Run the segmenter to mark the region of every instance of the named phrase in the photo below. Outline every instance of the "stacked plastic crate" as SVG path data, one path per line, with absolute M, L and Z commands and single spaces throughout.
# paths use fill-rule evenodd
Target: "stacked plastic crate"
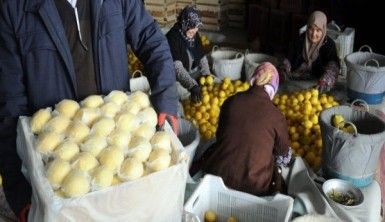
M 179 14 L 183 9 L 184 8 L 189 5 L 194 5 L 196 4 L 196 0 L 177 0 L 176 5 L 176 12 L 178 17 Z
M 198 9 L 201 12 L 202 16 L 202 21 L 204 26 L 203 29 L 213 31 L 221 31 L 226 25 L 228 20 L 227 17 L 227 12 L 228 0 L 196 0 L 196 5 Z
M 244 28 L 245 26 L 245 21 L 246 9 L 245 0 L 230 0 L 228 5 L 228 9 L 227 14 L 229 22 L 229 27 L 238 28 Z
M 175 0 L 145 0 L 145 6 L 146 8 L 149 12 L 157 21 L 161 27 L 172 27 L 173 25 L 176 21 L 176 9 L 177 1 Z

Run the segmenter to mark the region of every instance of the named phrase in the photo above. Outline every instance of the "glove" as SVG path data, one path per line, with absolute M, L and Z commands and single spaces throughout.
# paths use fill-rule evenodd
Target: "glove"
M 270 82 L 272 79 L 273 74 L 272 73 L 270 70 L 264 69 L 266 70 L 262 70 L 262 73 L 257 77 L 256 81 L 256 85 L 264 85 Z
M 179 127 L 178 121 L 176 117 L 173 115 L 165 113 L 160 113 L 158 117 L 158 121 L 157 130 L 163 130 L 164 124 L 166 119 L 169 123 L 170 123 L 172 127 L 175 134 L 178 135 Z
M 331 87 L 327 85 L 329 84 L 325 83 L 327 82 L 323 80 L 319 80 L 316 86 L 316 88 L 320 91 L 318 92 L 322 93 L 330 91 Z
M 24 208 L 23 206 L 23 209 L 19 212 L 18 219 L 21 222 L 27 222 L 28 220 L 28 216 L 31 206 L 31 204 L 27 204 Z
M 196 85 L 192 87 L 190 91 L 191 95 L 190 94 L 190 99 L 195 103 L 199 103 L 201 101 L 202 97 L 200 89 L 201 88 L 197 85 Z

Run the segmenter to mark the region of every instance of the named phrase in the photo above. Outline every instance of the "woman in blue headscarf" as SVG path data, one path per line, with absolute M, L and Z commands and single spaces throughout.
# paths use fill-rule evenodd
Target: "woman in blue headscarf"
M 176 77 L 178 82 L 191 93 L 191 100 L 198 103 L 201 99 L 200 87 L 196 80 L 202 75 L 206 75 L 210 73 L 210 71 L 207 58 L 204 53 L 201 40 L 198 31 L 203 26 L 199 11 L 193 6 L 186 6 L 181 12 L 177 18 L 177 22 L 166 35 L 169 43 L 176 71 Z

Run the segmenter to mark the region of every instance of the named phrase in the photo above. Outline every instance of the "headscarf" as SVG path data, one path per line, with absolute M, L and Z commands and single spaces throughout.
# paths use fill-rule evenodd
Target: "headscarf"
M 199 11 L 193 6 L 186 6 L 180 13 L 177 19 L 177 21 L 179 25 L 179 30 L 181 34 L 190 45 L 190 47 L 194 47 L 195 38 L 189 38 L 186 36 L 186 32 L 191 29 L 196 28 L 201 28 L 203 25 Z
M 318 43 L 314 44 L 308 39 L 308 34 L 306 31 L 305 43 L 302 54 L 304 59 L 307 64 L 308 67 L 310 68 L 313 62 L 317 59 L 319 55 L 319 51 L 323 43 L 326 36 L 327 17 L 323 12 L 319 11 L 314 11 L 310 16 L 308 20 L 307 25 L 308 29 L 310 26 L 315 25 L 322 30 L 322 35 L 321 39 Z
M 188 50 L 192 57 L 193 61 L 191 69 L 193 69 L 199 65 L 200 61 L 204 55 L 203 47 L 198 33 L 192 38 L 188 38 L 185 33 L 190 29 L 202 27 L 202 23 L 199 11 L 193 6 L 186 6 L 180 13 L 177 18 L 177 22 L 172 28 L 167 35 L 173 56 L 174 59 L 181 60 L 184 67 L 189 67 L 189 58 L 186 50 Z
M 279 75 L 277 70 L 274 65 L 269 62 L 262 62 L 256 69 L 250 81 L 250 85 L 256 85 L 263 86 L 266 93 L 269 95 L 270 99 L 273 99 L 278 90 L 279 84 Z

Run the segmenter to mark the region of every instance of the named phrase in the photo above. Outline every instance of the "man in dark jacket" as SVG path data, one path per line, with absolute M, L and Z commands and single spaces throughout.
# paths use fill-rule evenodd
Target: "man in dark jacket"
M 51 106 L 65 98 L 79 100 L 91 94 L 106 94 L 113 90 L 129 91 L 129 79 L 127 59 L 127 44 L 129 44 L 140 60 L 144 63 L 149 79 L 152 93 L 151 97 L 152 103 L 159 114 L 159 126 L 163 125 L 165 119 L 169 117 L 174 121 L 177 110 L 177 96 L 175 84 L 175 73 L 169 47 L 167 41 L 154 20 L 146 11 L 141 0 L 16 0 L 4 0 L 0 5 L 0 172 L 3 177 L 4 190 L 8 201 L 13 211 L 17 214 L 30 202 L 31 190 L 29 185 L 21 173 L 21 164 L 16 152 L 16 125 L 18 117 L 22 115 L 30 115 L 40 108 Z

